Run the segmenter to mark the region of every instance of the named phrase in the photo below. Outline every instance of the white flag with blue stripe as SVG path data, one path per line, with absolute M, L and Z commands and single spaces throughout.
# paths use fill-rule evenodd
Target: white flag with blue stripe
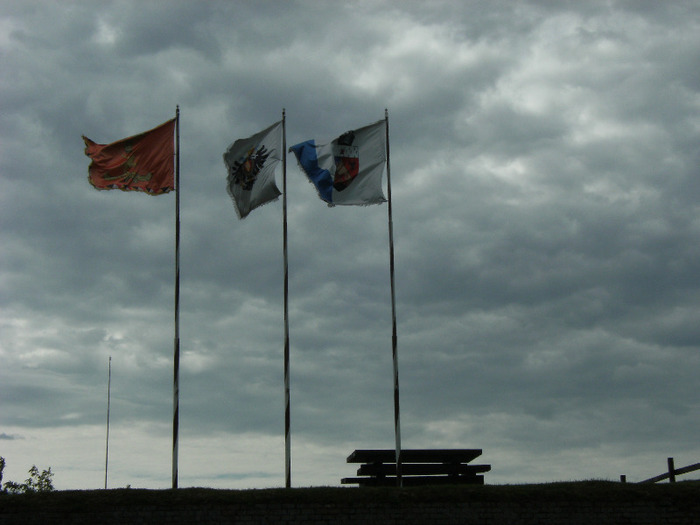
M 350 131 L 331 141 L 322 142 L 311 140 L 294 145 L 288 149 L 294 153 L 301 168 L 316 188 L 320 198 L 330 205 L 368 205 L 386 202 L 382 188 L 382 177 L 386 160 L 386 121 L 382 120 L 364 127 Z

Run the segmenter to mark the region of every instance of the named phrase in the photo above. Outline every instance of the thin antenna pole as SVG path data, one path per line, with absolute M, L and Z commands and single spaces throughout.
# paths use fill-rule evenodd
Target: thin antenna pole
M 176 108 L 176 145 L 175 168 L 176 209 L 175 218 L 175 289 L 174 312 L 174 325 L 175 329 L 174 340 L 174 370 L 173 393 L 173 438 L 172 461 L 172 488 L 177 490 L 178 484 L 178 441 L 179 419 L 179 362 L 180 358 L 179 339 L 179 291 L 180 277 L 179 273 L 180 251 L 180 201 L 179 158 L 180 154 L 179 135 L 179 104 Z
M 284 372 L 285 398 L 285 488 L 291 488 L 291 447 L 290 424 L 291 417 L 290 410 L 290 385 L 289 368 L 290 352 L 289 333 L 288 310 L 288 266 L 287 223 L 287 191 L 286 158 L 287 151 L 286 144 L 286 110 L 283 109 L 282 125 L 283 133 L 283 219 L 283 248 L 284 270 Z
M 104 488 L 107 489 L 108 477 L 109 442 L 110 418 L 111 392 L 111 362 L 112 358 L 109 355 L 108 370 L 108 381 L 107 404 L 106 443 L 105 464 L 105 479 Z
M 401 451 L 400 414 L 397 339 L 397 325 L 396 316 L 394 254 L 393 231 L 392 204 L 390 160 L 389 128 L 388 109 L 385 109 L 386 149 L 387 159 L 386 163 L 387 171 L 388 220 L 390 259 L 390 272 L 392 315 L 392 348 L 393 370 L 394 394 L 394 412 L 395 434 L 396 461 L 397 486 L 402 486 Z

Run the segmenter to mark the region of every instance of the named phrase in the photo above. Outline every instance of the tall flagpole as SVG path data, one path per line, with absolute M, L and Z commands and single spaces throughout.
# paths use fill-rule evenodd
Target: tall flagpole
M 291 450 L 290 427 L 291 414 L 290 413 L 290 386 L 289 369 L 290 351 L 289 334 L 288 311 L 288 259 L 287 236 L 287 196 L 286 157 L 287 153 L 286 142 L 286 110 L 283 109 L 282 125 L 283 133 L 283 219 L 283 248 L 284 270 L 284 372 L 285 398 L 285 488 L 291 488 Z
M 174 312 L 174 324 L 175 328 L 174 341 L 174 370 L 173 393 L 173 438 L 172 461 L 172 489 L 178 489 L 178 441 L 179 419 L 179 362 L 180 358 L 179 339 L 179 294 L 180 230 L 180 196 L 179 163 L 180 150 L 179 141 L 179 104 L 176 108 L 176 145 L 175 168 L 176 211 L 175 218 L 175 289 Z
M 109 448 L 109 441 L 110 419 L 111 390 L 111 356 L 109 356 L 108 369 L 108 379 L 107 412 L 106 444 L 105 461 L 105 481 L 104 488 L 107 489 L 108 477 L 108 470 Z
M 387 166 L 388 221 L 390 257 L 390 275 L 391 291 L 392 313 L 392 347 L 393 369 L 394 395 L 394 419 L 395 433 L 396 463 L 397 485 L 402 487 L 401 450 L 400 417 L 398 364 L 397 341 L 396 303 L 395 299 L 394 256 L 393 230 L 390 160 L 389 129 L 388 109 L 385 109 L 385 118 Z

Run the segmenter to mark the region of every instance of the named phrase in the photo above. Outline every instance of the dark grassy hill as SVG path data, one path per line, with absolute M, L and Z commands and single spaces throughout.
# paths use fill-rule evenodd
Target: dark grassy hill
M 22 508 L 49 509 L 64 512 L 77 512 L 108 507 L 153 506 L 172 508 L 180 506 L 257 505 L 268 503 L 373 504 L 409 504 L 423 502 L 452 502 L 489 501 L 535 503 L 539 501 L 587 501 L 621 503 L 632 501 L 660 501 L 679 506 L 697 507 L 700 499 L 700 481 L 689 481 L 672 484 L 638 484 L 601 481 L 586 481 L 520 485 L 448 486 L 398 488 L 348 488 L 326 487 L 279 489 L 230 490 L 199 488 L 186 488 L 173 490 L 121 489 L 77 491 L 59 491 L 18 495 L 0 494 L 0 517 L 3 512 Z

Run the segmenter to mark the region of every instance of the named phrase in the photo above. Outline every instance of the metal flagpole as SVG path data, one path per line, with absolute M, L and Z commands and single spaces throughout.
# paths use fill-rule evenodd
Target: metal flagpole
M 387 159 L 386 163 L 387 171 L 388 222 L 390 257 L 390 272 L 392 315 L 392 347 L 393 369 L 394 391 L 394 412 L 395 434 L 396 462 L 397 486 L 402 486 L 401 451 L 400 416 L 399 391 L 398 361 L 397 344 L 397 331 L 394 270 L 393 218 L 392 217 L 391 179 L 390 174 L 390 153 L 388 109 L 385 109 L 386 151 Z
M 109 447 L 110 414 L 111 394 L 111 356 L 109 356 L 108 371 L 108 385 L 107 408 L 107 417 L 106 440 L 105 467 L 105 481 L 104 488 L 107 489 L 108 477 L 108 469 Z
M 179 104 L 176 108 L 176 145 L 175 168 L 176 211 L 175 218 L 175 288 L 174 311 L 174 324 L 175 328 L 174 341 L 174 370 L 173 393 L 173 438 L 172 461 L 172 488 L 177 490 L 178 484 L 178 441 L 179 419 L 179 362 L 180 358 L 179 343 L 179 283 L 180 239 L 180 192 L 179 169 L 179 156 L 180 152 L 179 139 Z
M 290 351 L 288 313 L 288 259 L 287 236 L 287 196 L 286 157 L 287 153 L 286 142 L 286 110 L 283 109 L 282 125 L 283 133 L 283 145 L 282 149 L 283 155 L 283 246 L 284 272 L 284 374 L 285 396 L 285 484 L 286 488 L 291 488 L 291 450 L 290 427 L 290 389 L 289 366 Z

